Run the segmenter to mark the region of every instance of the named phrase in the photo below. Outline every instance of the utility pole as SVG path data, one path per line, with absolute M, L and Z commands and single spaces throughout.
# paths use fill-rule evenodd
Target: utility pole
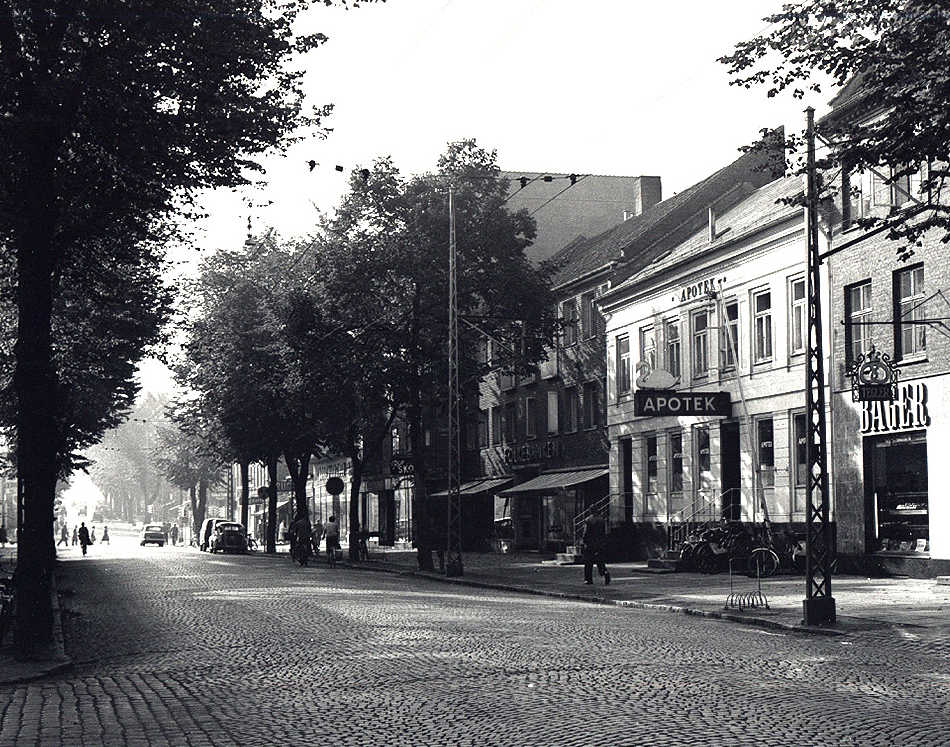
M 234 521 L 234 506 L 235 502 L 234 495 L 233 463 L 229 463 L 228 486 L 227 509 L 227 517 L 229 521 Z
M 449 229 L 449 379 L 448 426 L 449 450 L 447 505 L 447 538 L 445 572 L 446 576 L 462 576 L 460 496 L 461 449 L 459 392 L 458 313 L 454 187 L 450 185 L 448 191 Z
M 836 618 L 835 601 L 832 595 L 831 580 L 832 545 L 829 518 L 829 491 L 827 469 L 827 452 L 821 306 L 820 301 L 820 272 L 817 181 L 815 159 L 814 109 L 810 107 L 806 109 L 807 121 L 807 245 L 806 252 L 808 312 L 806 372 L 807 444 L 806 449 L 808 470 L 806 500 L 806 597 L 803 601 L 804 621 L 806 625 L 834 624 Z

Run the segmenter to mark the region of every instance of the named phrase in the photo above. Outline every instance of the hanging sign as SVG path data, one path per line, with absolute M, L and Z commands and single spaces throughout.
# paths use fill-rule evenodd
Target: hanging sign
M 876 350 L 873 344 L 867 352 L 859 354 L 846 371 L 852 382 L 852 402 L 880 402 L 893 401 L 897 399 L 897 383 L 901 370 L 894 365 L 889 355 Z
M 637 390 L 634 394 L 634 416 L 717 416 L 730 417 L 732 413 L 730 392 L 696 393 L 680 393 L 662 390 Z

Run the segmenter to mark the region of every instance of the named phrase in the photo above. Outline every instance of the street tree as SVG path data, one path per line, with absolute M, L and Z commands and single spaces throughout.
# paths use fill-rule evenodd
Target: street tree
M 764 85 L 770 98 L 786 90 L 801 99 L 809 92 L 821 94 L 826 80 L 845 87 L 847 116 L 828 116 L 819 125 L 819 134 L 833 145 L 832 158 L 818 163 L 830 169 L 839 165 L 849 172 L 871 169 L 883 174 L 891 185 L 903 181 L 924 167 L 919 191 L 913 196 L 916 206 L 911 210 L 860 220 L 865 227 L 887 229 L 901 259 L 909 258 L 925 233 L 940 231 L 944 242 L 950 241 L 950 204 L 943 197 L 948 171 L 947 161 L 950 143 L 950 6 L 928 0 L 811 0 L 785 4 L 781 11 L 765 18 L 768 30 L 736 45 L 733 53 L 720 59 L 729 69 L 732 84 L 748 88 Z M 801 155 L 801 136 L 790 134 L 790 148 Z
M 254 155 L 287 142 L 297 125 L 317 124 L 322 111 L 303 112 L 302 72 L 293 60 L 316 48 L 325 38 L 320 34 L 297 35 L 296 18 L 311 5 L 307 0 L 226 0 L 211 4 L 189 0 L 147 0 L 140 2 L 73 0 L 42 3 L 7 0 L 0 7 L 0 248 L 15 257 L 17 324 L 12 383 L 18 471 L 23 486 L 25 523 L 22 529 L 17 580 L 18 605 L 17 644 L 27 657 L 52 641 L 50 524 L 56 480 L 68 442 L 57 407 L 70 380 L 60 369 L 54 346 L 54 315 L 66 275 L 72 267 L 87 277 L 103 270 L 130 273 L 149 264 L 149 247 L 167 242 L 168 216 L 187 208 L 196 189 L 245 184 Z M 134 357 L 142 352 L 134 345 L 107 352 Z M 94 263 L 84 254 L 94 247 L 107 261 Z
M 477 380 L 487 369 L 476 352 L 487 334 L 500 343 L 498 361 L 510 371 L 525 371 L 542 359 L 555 331 L 554 299 L 548 288 L 548 270 L 531 266 L 524 253 L 536 234 L 535 222 L 525 211 L 511 212 L 505 207 L 509 187 L 497 165 L 496 153 L 480 148 L 473 139 L 450 143 L 435 173 L 404 179 L 390 159 L 379 159 L 371 169 L 358 169 L 351 178 L 351 187 L 328 231 L 330 246 L 338 247 L 332 261 L 326 262 L 326 283 L 330 296 L 365 328 L 379 328 L 382 332 L 372 365 L 385 374 L 391 407 L 407 419 L 414 474 L 413 511 L 420 568 L 432 568 L 431 551 L 442 533 L 433 526 L 425 487 L 433 467 L 425 460 L 425 420 L 443 417 L 447 401 L 448 361 L 448 186 L 455 190 L 458 263 L 458 311 L 470 323 L 460 327 L 461 364 L 468 387 L 463 402 L 477 394 Z

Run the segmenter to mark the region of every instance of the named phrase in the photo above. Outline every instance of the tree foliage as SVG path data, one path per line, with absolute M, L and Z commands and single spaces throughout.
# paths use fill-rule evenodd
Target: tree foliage
M 909 256 L 926 232 L 940 230 L 944 242 L 950 241 L 950 209 L 944 196 L 950 138 L 950 8 L 947 4 L 921 0 L 809 0 L 784 5 L 782 11 L 763 19 L 771 25 L 765 33 L 737 44 L 733 53 L 719 60 L 728 66 L 734 86 L 766 86 L 769 97 L 788 90 L 801 99 L 807 92 L 822 93 L 822 76 L 854 93 L 839 103 L 847 111 L 824 118 L 818 132 L 833 145 L 833 157 L 819 164 L 829 168 L 837 164 L 851 171 L 891 169 L 886 174 L 891 184 L 925 166 L 920 192 L 913 196 L 919 204 L 910 211 L 863 220 L 865 226 L 886 225 L 902 259 Z M 800 135 L 791 144 L 801 153 Z

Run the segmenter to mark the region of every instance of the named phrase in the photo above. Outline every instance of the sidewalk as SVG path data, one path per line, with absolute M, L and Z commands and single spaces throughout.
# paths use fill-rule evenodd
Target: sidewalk
M 802 625 L 802 601 L 805 595 L 804 576 L 783 575 L 761 580 L 761 591 L 769 605 L 746 609 L 726 608 L 731 593 L 747 597 L 758 590 L 757 581 L 744 575 L 733 576 L 731 590 L 729 574 L 659 573 L 647 568 L 645 562 L 610 563 L 611 584 L 606 587 L 596 573 L 593 586 L 583 584 L 583 566 L 542 562 L 542 556 L 532 554 L 463 553 L 464 575 L 460 578 L 446 578 L 441 572 L 418 572 L 415 552 L 372 547 L 369 561 L 349 566 L 403 573 L 454 583 L 560 597 L 614 605 L 663 610 L 724 619 L 763 627 L 832 635 L 895 627 L 926 628 L 950 633 L 950 587 L 929 579 L 838 576 L 832 579 L 832 591 L 836 602 L 837 624 L 830 627 L 811 627 Z

